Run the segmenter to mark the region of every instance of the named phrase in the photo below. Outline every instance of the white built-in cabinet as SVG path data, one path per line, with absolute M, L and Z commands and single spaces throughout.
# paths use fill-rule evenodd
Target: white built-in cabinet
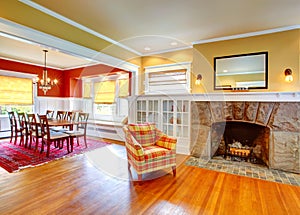
M 137 112 L 136 121 L 137 123 L 150 122 L 155 122 L 157 127 L 161 127 L 159 123 L 158 124 L 160 108 L 159 100 L 155 99 L 154 100 L 150 99 L 140 99 L 142 100 L 137 100 L 137 106 L 136 104 L 137 109 L 136 114 Z
M 187 100 L 164 100 L 162 101 L 163 105 L 163 109 L 162 128 L 163 132 L 171 136 L 177 137 L 180 138 L 186 138 L 186 140 L 189 136 L 189 122 L 190 124 L 189 115 L 189 101 Z
M 190 154 L 190 101 L 188 100 L 177 98 L 173 99 L 167 98 L 169 97 L 157 96 L 156 98 L 145 96 L 139 97 L 136 101 L 136 115 L 135 119 L 136 123 L 150 122 L 154 122 L 158 128 L 168 135 L 177 138 L 177 153 L 186 154 Z

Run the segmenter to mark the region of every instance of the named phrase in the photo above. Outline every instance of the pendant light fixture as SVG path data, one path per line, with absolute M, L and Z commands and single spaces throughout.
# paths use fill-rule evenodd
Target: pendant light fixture
M 52 80 L 48 77 L 46 61 L 46 57 L 48 50 L 43 50 L 44 52 L 44 64 L 43 75 L 42 79 L 36 78 L 36 83 L 40 84 L 39 85 L 39 89 L 43 89 L 41 90 L 45 93 L 43 94 L 46 95 L 47 91 L 50 90 L 53 85 L 58 83 L 58 80 L 56 79 Z

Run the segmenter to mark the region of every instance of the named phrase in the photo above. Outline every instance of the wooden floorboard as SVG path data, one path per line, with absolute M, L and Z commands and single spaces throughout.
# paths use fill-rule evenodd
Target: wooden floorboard
M 137 177 L 135 173 L 129 174 L 127 170 L 126 156 L 123 144 L 113 144 L 108 147 L 98 149 L 86 154 L 51 162 L 41 166 L 30 168 L 14 173 L 8 173 L 1 168 L 0 173 L 0 214 L 223 214 L 300 214 L 300 187 L 276 183 L 218 172 L 184 165 L 184 161 L 188 157 L 181 155 L 177 155 L 177 176 L 173 177 L 171 169 L 144 175 L 144 180 L 141 184 L 134 181 Z

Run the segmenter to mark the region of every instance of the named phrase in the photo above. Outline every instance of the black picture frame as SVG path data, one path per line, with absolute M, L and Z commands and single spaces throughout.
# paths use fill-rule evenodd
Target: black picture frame
M 214 57 L 214 90 L 231 90 L 240 89 L 244 90 L 253 89 L 268 89 L 268 54 L 267 50 L 262 52 L 258 52 L 242 54 Z M 233 84 L 228 82 L 219 84 L 217 80 L 223 78 L 226 82 L 226 79 L 220 76 L 229 77 L 232 83 L 232 80 L 239 80 L 239 85 L 238 87 Z M 258 76 L 259 80 L 255 81 L 247 81 L 247 75 L 249 80 L 250 75 L 254 76 Z M 229 72 L 224 73 L 226 66 L 231 67 L 228 68 Z M 244 82 L 240 80 L 243 80 L 243 76 L 245 78 Z

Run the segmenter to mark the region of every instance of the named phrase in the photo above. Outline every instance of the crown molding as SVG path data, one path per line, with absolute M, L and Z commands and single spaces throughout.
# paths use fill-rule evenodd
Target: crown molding
M 2 36 L 17 40 L 31 44 L 39 45 L 48 49 L 52 49 L 57 50 L 63 53 L 73 56 L 87 59 L 87 60 L 114 67 L 133 72 L 138 72 L 139 66 L 111 56 L 79 45 L 59 38 L 39 31 L 33 29 L 10 21 L 0 17 L 0 32 L 1 36 Z
M 199 40 L 192 43 L 194 45 L 198 44 L 202 44 L 214 42 L 229 40 L 235 39 L 239 39 L 249 37 L 262 35 L 269 34 L 286 31 L 291 30 L 300 29 L 300 25 L 295 25 L 291 26 L 288 26 L 277 28 L 265 30 L 240 34 L 228 36 L 215 38 L 202 40 Z

